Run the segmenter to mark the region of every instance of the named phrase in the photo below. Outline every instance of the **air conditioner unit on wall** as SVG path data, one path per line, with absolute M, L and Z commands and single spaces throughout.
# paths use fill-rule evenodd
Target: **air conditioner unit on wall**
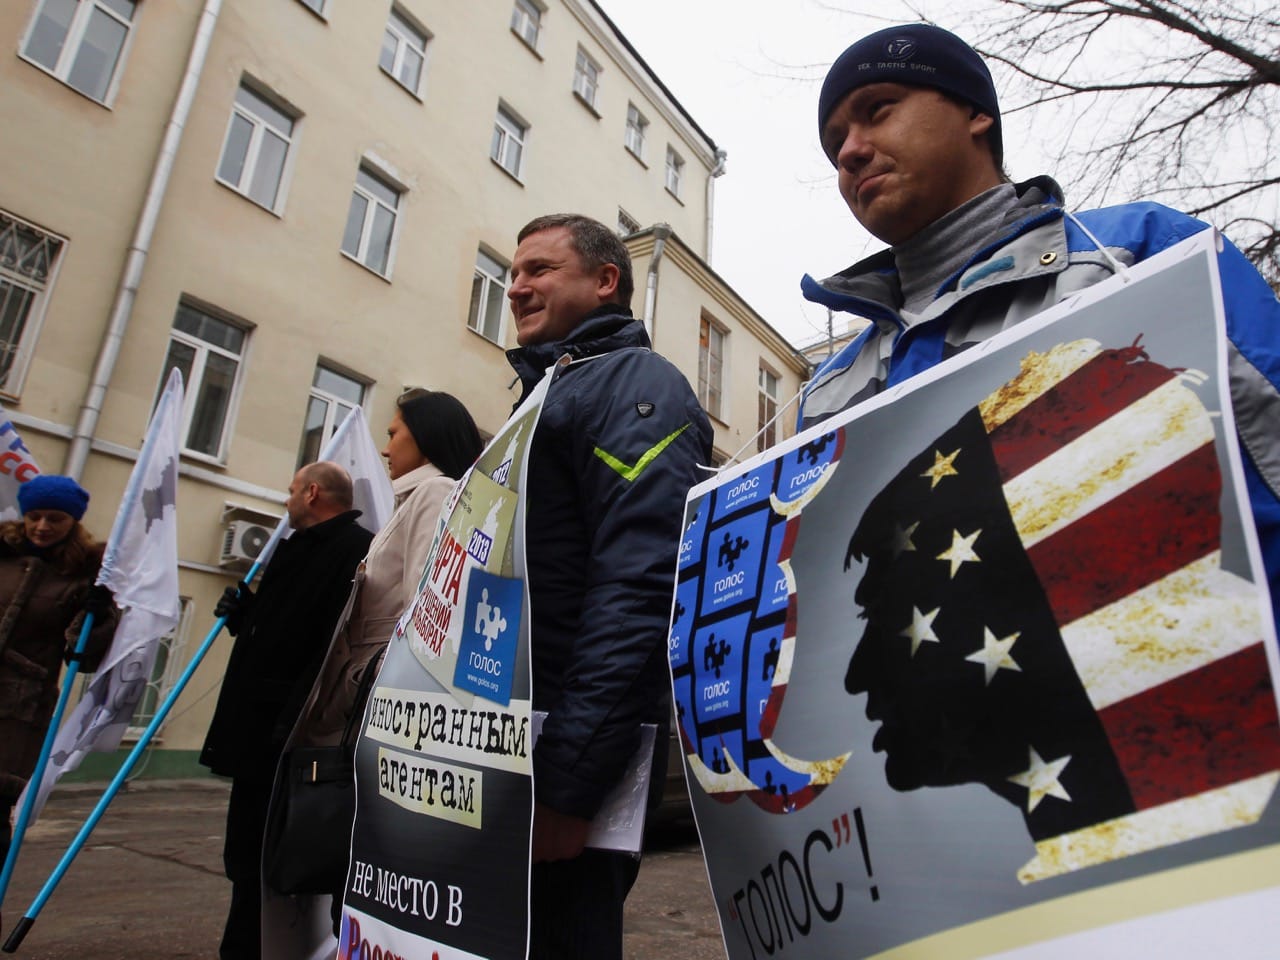
M 273 531 L 272 527 L 246 520 L 235 520 L 227 522 L 219 561 L 222 566 L 235 566 L 254 562 L 268 541 Z

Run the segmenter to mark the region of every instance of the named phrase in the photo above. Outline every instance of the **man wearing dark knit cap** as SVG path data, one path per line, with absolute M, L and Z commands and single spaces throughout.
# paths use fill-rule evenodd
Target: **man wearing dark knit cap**
M 835 60 L 822 86 L 818 108 L 819 143 L 837 172 L 839 191 L 859 224 L 890 247 L 820 282 L 806 275 L 801 285 L 806 299 L 871 321 L 866 330 L 819 367 L 803 394 L 800 426 L 809 427 L 905 380 L 1100 281 L 1209 227 L 1170 208 L 1147 202 L 1069 213 L 1060 187 L 1046 175 L 1015 184 L 1003 173 L 1003 142 L 999 105 L 992 77 L 981 57 L 959 37 L 930 24 L 912 24 L 879 30 L 854 43 Z M 1245 475 L 1272 597 L 1280 600 L 1280 414 L 1280 303 L 1255 268 L 1225 240 L 1218 258 L 1229 343 L 1230 386 Z

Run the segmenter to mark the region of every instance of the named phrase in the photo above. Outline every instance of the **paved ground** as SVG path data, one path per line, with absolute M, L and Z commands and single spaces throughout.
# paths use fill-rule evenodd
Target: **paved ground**
M 215 781 L 141 782 L 116 798 L 40 914 L 15 956 L 38 960 L 172 960 L 177 957 L 214 960 L 229 890 L 221 870 L 221 839 L 227 789 Z M 679 822 L 656 832 L 635 890 L 628 899 L 626 960 L 723 960 L 724 954 L 693 826 Z M 40 820 L 30 829 L 3 907 L 3 938 L 27 909 L 99 797 L 101 788 L 74 787 L 57 790 Z

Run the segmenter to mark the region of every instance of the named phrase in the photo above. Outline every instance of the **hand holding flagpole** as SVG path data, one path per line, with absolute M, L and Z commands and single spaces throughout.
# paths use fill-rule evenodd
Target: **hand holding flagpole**
M 22 799 L 23 827 L 38 813 L 59 775 L 78 766 L 80 761 L 90 750 L 111 751 L 117 748 L 143 690 L 136 678 L 149 676 L 160 638 L 172 630 L 178 620 L 176 489 L 183 399 L 182 375 L 174 368 L 158 402 L 107 542 L 97 582 L 111 590 L 123 612 L 110 648 L 88 690 L 65 725 L 59 730 L 56 718 L 50 723 L 40 764 L 28 783 Z M 35 913 L 29 910 L 2 949 L 12 953 L 33 921 Z M 63 704 L 79 663 L 73 658 L 63 692 Z M 77 652 L 82 652 L 87 639 L 87 628 L 78 639 Z
M 0 949 L 9 953 L 16 951 L 60 880 L 161 725 L 226 623 L 226 617 L 218 617 L 170 692 L 159 706 L 154 716 L 33 902 Z M 376 531 L 389 517 L 394 507 L 394 495 L 360 407 L 355 407 L 347 416 L 326 445 L 319 459 L 336 461 L 351 473 L 354 482 L 356 506 L 362 510 L 361 523 Z M 279 523 L 257 559 L 241 581 L 247 587 L 267 562 L 277 543 L 289 530 L 287 515 Z M 178 377 L 177 411 L 181 410 L 181 381 Z M 166 389 L 166 396 L 177 375 L 175 370 Z M 139 459 L 139 470 L 147 451 L 146 443 Z M 161 419 L 159 405 L 152 424 Z

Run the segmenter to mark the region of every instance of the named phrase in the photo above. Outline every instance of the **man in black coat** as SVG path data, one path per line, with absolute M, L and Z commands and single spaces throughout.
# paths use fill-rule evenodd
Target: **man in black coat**
M 264 827 L 276 766 L 286 741 L 314 681 L 347 598 L 356 568 L 365 556 L 373 535 L 356 523 L 351 476 L 336 463 L 320 462 L 301 467 L 290 485 L 286 508 L 294 533 L 279 544 L 266 567 L 256 596 L 242 585 L 227 588 L 215 609 L 236 638 L 200 761 L 218 775 L 232 778 L 224 850 L 225 871 L 234 888 L 220 951 L 221 960 L 258 960 L 261 955 L 260 938 L 261 858 Z

